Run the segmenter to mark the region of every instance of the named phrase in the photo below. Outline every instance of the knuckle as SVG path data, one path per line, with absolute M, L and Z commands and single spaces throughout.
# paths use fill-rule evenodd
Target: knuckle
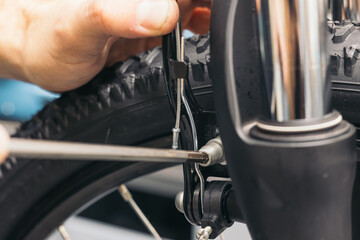
M 87 16 L 91 24 L 94 24 L 95 26 L 99 26 L 104 29 L 105 29 L 106 32 L 110 32 L 109 25 L 108 26 L 106 19 L 105 7 L 106 1 L 104 1 L 92 0 L 91 2 L 90 0 L 87 9 Z

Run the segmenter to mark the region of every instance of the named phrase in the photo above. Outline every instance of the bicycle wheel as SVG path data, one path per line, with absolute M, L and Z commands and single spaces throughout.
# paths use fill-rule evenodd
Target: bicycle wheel
M 171 143 L 168 137 L 174 124 L 174 119 L 167 98 L 163 77 L 161 48 L 155 48 L 104 70 L 87 85 L 79 89 L 64 94 L 58 99 L 48 105 L 31 120 L 23 124 L 14 137 L 18 137 L 130 145 L 141 145 L 161 147 L 167 147 Z M 20 159 L 8 158 L 1 167 L 0 182 L 0 214 L 1 218 L 0 239 L 32 239 L 36 240 L 43 239 L 60 224 L 77 210 L 96 197 L 122 183 L 135 178 L 173 165 L 174 164 L 142 163 L 122 163 L 112 162 L 78 161 Z M 195 96 L 204 109 L 212 110 L 211 83 L 205 72 L 209 51 L 209 38 L 196 36 L 186 42 L 186 49 L 193 54 L 187 58 L 190 63 L 190 80 Z
M 137 145 L 142 144 L 160 147 L 169 145 L 168 135 L 173 125 L 173 117 L 169 106 L 163 81 L 163 74 L 160 48 L 156 48 L 104 70 L 87 85 L 77 90 L 65 94 L 60 98 L 47 106 L 31 120 L 23 124 L 17 132 L 16 137 L 77 141 L 100 143 Z M 0 232 L 0 239 L 42 239 L 79 208 L 106 191 L 124 182 L 148 173 L 170 166 L 171 164 L 94 162 L 60 161 L 48 161 L 25 159 L 9 159 L 0 168 L 0 214 L 2 221 Z M 331 63 L 330 68 L 330 77 L 333 82 L 333 104 L 349 122 L 360 124 L 360 116 L 357 108 L 359 100 L 358 79 L 360 79 L 360 68 L 355 65 L 358 55 L 355 45 L 360 36 L 359 27 L 345 23 L 332 25 L 329 28 L 332 33 L 330 44 Z M 196 36 L 186 42 L 187 61 L 190 61 L 189 79 L 198 101 L 206 109 L 213 110 L 211 82 L 208 76 L 209 46 L 209 36 L 200 37 Z M 354 203 L 354 223 L 358 225 L 357 216 L 358 207 Z M 356 203 L 360 190 L 355 187 L 354 198 Z M 352 47 L 353 51 L 344 51 Z

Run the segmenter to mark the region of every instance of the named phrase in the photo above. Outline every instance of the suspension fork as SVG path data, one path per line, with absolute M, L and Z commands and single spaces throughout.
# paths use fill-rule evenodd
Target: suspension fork
M 355 128 L 342 119 L 341 115 L 330 108 L 330 84 L 327 79 L 326 24 L 327 0 L 213 0 L 211 27 L 211 58 L 210 75 L 214 82 L 216 109 L 230 174 L 240 207 L 253 239 L 287 240 L 314 239 L 351 239 L 351 198 L 356 165 Z

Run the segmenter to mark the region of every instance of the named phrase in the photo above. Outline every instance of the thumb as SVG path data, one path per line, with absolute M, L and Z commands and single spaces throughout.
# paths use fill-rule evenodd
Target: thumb
M 86 23 L 88 30 L 95 31 L 99 31 L 106 35 L 129 38 L 151 37 L 165 34 L 171 31 L 175 26 L 179 16 L 179 9 L 175 0 L 90 0 L 85 0 L 88 21 Z
M 9 136 L 6 130 L 0 125 L 0 164 L 5 160 L 8 153 L 9 137 Z

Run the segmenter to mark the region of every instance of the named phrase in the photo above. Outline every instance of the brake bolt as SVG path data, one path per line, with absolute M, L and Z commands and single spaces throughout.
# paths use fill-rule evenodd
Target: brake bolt
M 196 235 L 196 239 L 199 240 L 208 240 L 210 235 L 212 232 L 212 228 L 209 226 L 206 227 L 198 230 L 198 231 Z

